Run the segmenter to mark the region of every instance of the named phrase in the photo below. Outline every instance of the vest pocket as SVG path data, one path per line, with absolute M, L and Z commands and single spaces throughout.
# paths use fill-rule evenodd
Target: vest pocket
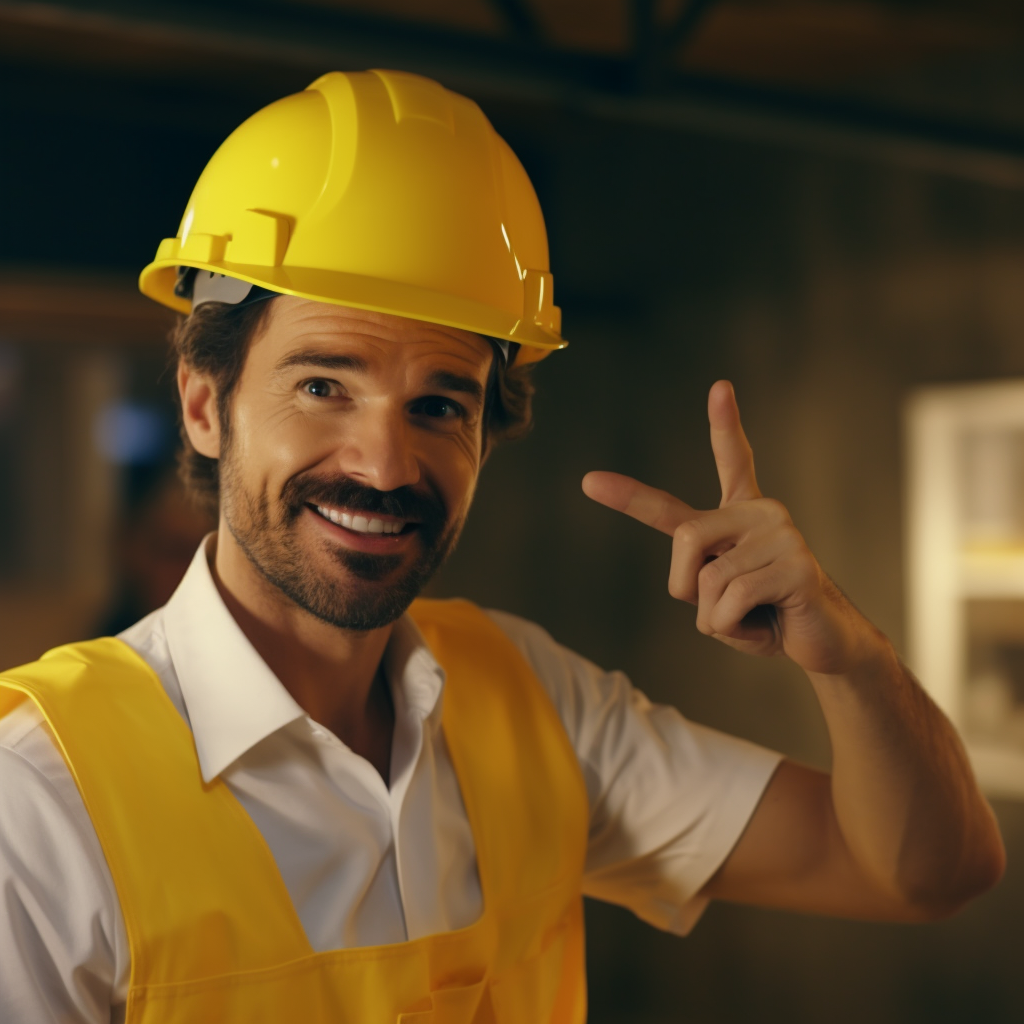
M 443 988 L 432 991 L 430 995 L 432 1005 L 430 1009 L 399 1014 L 396 1024 L 471 1024 L 475 1017 L 485 990 L 485 980 L 472 985 L 453 988 Z

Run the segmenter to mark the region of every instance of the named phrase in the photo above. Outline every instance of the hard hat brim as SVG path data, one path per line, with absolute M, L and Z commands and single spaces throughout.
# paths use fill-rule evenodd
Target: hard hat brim
M 139 287 L 143 294 L 182 314 L 191 313 L 191 301 L 174 293 L 178 265 L 185 265 L 237 278 L 279 293 L 331 304 L 385 313 L 464 330 L 521 344 L 516 364 L 538 361 L 553 351 L 567 347 L 567 343 L 554 331 L 471 299 L 407 284 L 339 271 L 281 266 L 271 267 L 219 262 L 213 263 L 162 258 L 147 265 L 140 274 Z

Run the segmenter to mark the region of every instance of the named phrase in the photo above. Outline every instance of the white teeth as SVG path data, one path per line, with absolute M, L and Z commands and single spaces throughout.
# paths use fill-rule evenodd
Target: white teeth
M 356 532 L 376 534 L 399 534 L 403 529 L 405 524 L 401 522 L 391 522 L 359 515 L 355 515 L 322 506 L 317 506 L 317 510 L 326 518 L 339 525 Z

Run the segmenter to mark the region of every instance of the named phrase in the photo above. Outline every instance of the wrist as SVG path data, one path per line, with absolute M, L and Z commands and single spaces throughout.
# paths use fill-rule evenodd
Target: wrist
M 807 671 L 811 678 L 825 683 L 843 680 L 852 683 L 868 682 L 882 678 L 889 678 L 901 672 L 899 658 L 892 643 L 887 636 L 866 619 L 861 618 L 860 627 L 846 640 L 844 654 L 826 671 Z

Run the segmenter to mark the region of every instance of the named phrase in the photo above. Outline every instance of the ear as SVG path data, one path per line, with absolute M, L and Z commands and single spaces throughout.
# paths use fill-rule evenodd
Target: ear
M 178 361 L 177 380 L 185 429 L 194 449 L 200 454 L 216 460 L 220 455 L 220 422 L 217 405 L 217 392 L 210 377 L 187 366 L 184 361 Z

